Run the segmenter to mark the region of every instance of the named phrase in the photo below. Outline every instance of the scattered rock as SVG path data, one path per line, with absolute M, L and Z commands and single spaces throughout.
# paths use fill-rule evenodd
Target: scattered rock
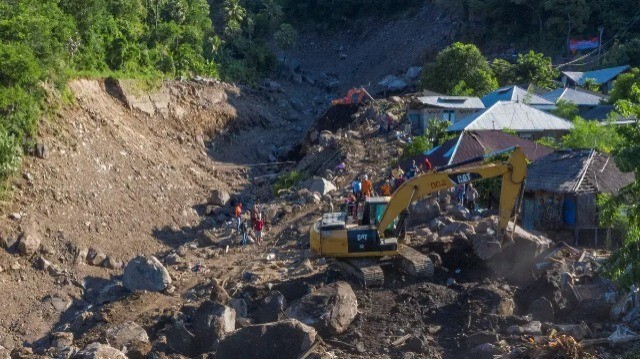
M 463 222 L 453 222 L 447 225 L 446 225 L 440 229 L 439 234 L 441 236 L 450 236 L 459 233 L 465 234 L 467 236 L 474 234 L 474 228 L 470 224 Z
M 528 313 L 532 315 L 533 319 L 544 322 L 553 322 L 555 317 L 553 305 L 547 298 L 542 297 L 532 302 L 529 306 Z
M 226 206 L 230 199 L 230 195 L 227 191 L 221 190 L 214 190 L 212 194 L 210 199 L 210 203 L 211 203 L 218 206 Z
M 459 220 L 464 221 L 469 220 L 470 216 L 470 213 L 468 209 L 463 206 L 458 205 L 458 206 L 452 208 L 448 213 L 456 219 Z
M 402 80 L 396 76 L 392 75 L 387 75 L 383 80 L 378 83 L 378 85 L 389 91 L 401 91 L 406 88 L 407 84 Z
M 121 284 L 123 283 L 118 281 L 109 284 L 102 289 L 98 295 L 96 299 L 96 303 L 100 305 L 107 303 L 114 302 L 119 300 L 125 297 L 131 293 L 131 292 Z
M 149 354 L 152 350 L 152 346 L 150 342 L 133 341 L 128 345 L 126 354 L 129 359 L 144 359 L 149 358 Z
M 119 260 L 112 256 L 108 256 L 102 263 L 103 266 L 109 269 L 121 269 L 123 266 L 123 262 Z
M 466 341 L 468 346 L 473 347 L 486 343 L 493 343 L 498 341 L 498 336 L 496 333 L 488 331 L 480 331 L 474 333 L 467 336 Z
M 89 259 L 89 264 L 95 266 L 102 266 L 102 264 L 106 261 L 107 257 L 104 253 L 100 251 L 96 251 L 94 255 Z
M 40 235 L 34 227 L 29 227 L 23 232 L 17 247 L 20 254 L 24 256 L 30 256 L 36 253 L 40 247 L 42 240 Z
M 234 309 L 237 318 L 238 317 L 243 318 L 247 316 L 248 310 L 247 305 L 244 299 L 235 298 L 231 298 L 228 303 L 230 307 Z
M 198 350 L 195 335 L 189 331 L 181 320 L 176 320 L 165 333 L 167 344 L 170 348 L 179 353 L 192 357 L 196 355 Z
M 36 145 L 36 156 L 39 158 L 43 159 L 47 159 L 49 156 L 49 149 L 46 143 L 38 142 Z
M 334 335 L 339 334 L 345 331 L 357 315 L 357 298 L 350 285 L 345 282 L 336 282 L 325 286 L 313 293 L 306 295 L 297 302 L 291 305 L 285 312 L 287 317 L 296 319 L 315 328 L 322 335 Z
M 194 333 L 200 352 L 206 352 L 211 350 L 218 341 L 223 339 L 229 333 L 233 332 L 235 329 L 236 314 L 233 309 L 220 304 L 209 301 L 205 301 L 197 310 L 194 319 Z
M 68 347 L 72 345 L 73 345 L 74 337 L 73 333 L 69 332 L 55 332 L 51 334 L 51 346 L 57 348 L 61 348 Z
M 93 343 L 88 345 L 81 351 L 77 354 L 76 358 L 81 359 L 127 359 L 124 353 L 110 346 L 98 343 Z
M 87 259 L 89 251 L 87 248 L 83 248 L 78 251 L 74 259 L 74 263 L 77 265 L 84 263 Z
M 417 336 L 413 335 L 411 335 L 404 343 L 399 349 L 406 352 L 421 353 L 425 352 L 425 345 L 426 345 L 425 341 L 421 338 Z
M 210 299 L 212 302 L 224 305 L 228 305 L 230 297 L 227 292 L 219 283 L 217 279 L 213 279 L 212 284 Z
M 589 337 L 592 337 L 594 333 L 593 333 L 589 327 L 584 321 L 579 324 L 555 325 L 551 325 L 551 328 L 556 330 L 560 334 L 568 335 L 578 340 L 582 340 Z
M 514 325 L 506 329 L 509 334 L 515 334 L 534 335 L 538 335 L 542 334 L 542 329 L 541 331 L 542 326 L 540 321 L 531 321 L 531 322 L 518 326 L 519 325 Z
M 134 322 L 130 321 L 125 321 L 106 330 L 106 337 L 110 345 L 117 348 L 129 347 L 132 342 L 149 342 L 149 338 L 147 332 L 141 326 Z
M 156 257 L 152 256 L 148 257 L 140 256 L 131 260 L 127 265 L 124 271 L 123 280 L 124 286 L 131 291 L 141 291 L 145 290 L 158 292 L 164 290 L 169 287 L 172 281 L 168 272 Z
M 415 225 L 428 224 L 439 216 L 441 212 L 440 206 L 437 201 L 423 200 L 418 201 L 411 205 L 409 218 L 408 216 L 409 225 Z
M 275 359 L 296 359 L 312 345 L 316 338 L 316 330 L 293 319 L 273 323 L 263 324 L 250 326 L 240 329 L 221 341 L 216 354 L 217 358 L 234 359 L 247 359 L 252 358 Z
M 422 67 L 414 66 L 408 69 L 405 75 L 405 80 L 409 81 L 417 79 L 420 75 L 422 71 Z
M 278 291 L 274 291 L 267 297 L 263 300 L 259 307 L 256 311 L 253 316 L 256 323 L 265 323 L 274 322 L 279 320 L 287 305 L 285 297 Z

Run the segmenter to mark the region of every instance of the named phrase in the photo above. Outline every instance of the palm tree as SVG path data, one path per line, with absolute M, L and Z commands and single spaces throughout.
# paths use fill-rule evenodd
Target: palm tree
M 238 0 L 225 0 L 225 4 L 224 8 L 225 14 L 225 18 L 227 22 L 234 22 L 238 24 L 242 23 L 246 15 L 246 10 L 240 5 Z

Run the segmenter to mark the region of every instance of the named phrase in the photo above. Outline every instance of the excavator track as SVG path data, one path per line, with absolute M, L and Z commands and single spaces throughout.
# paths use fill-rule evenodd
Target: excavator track
M 366 287 L 381 286 L 384 284 L 384 274 L 382 269 L 380 266 L 378 261 L 365 259 L 357 260 L 337 260 L 334 262 L 343 274 L 356 280 Z
M 405 245 L 399 244 L 398 249 L 399 259 L 398 257 L 399 266 L 401 270 L 416 278 L 432 278 L 434 274 L 435 266 L 429 257 L 410 247 Z

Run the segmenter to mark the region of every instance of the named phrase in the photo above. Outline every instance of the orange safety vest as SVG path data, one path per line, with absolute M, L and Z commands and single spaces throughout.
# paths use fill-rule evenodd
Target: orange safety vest
M 391 186 L 388 184 L 386 183 L 382 186 L 381 191 L 382 195 L 385 196 L 390 196 L 391 194 Z
M 366 196 L 371 196 L 373 188 L 372 184 L 370 180 L 366 180 L 362 182 L 362 193 Z

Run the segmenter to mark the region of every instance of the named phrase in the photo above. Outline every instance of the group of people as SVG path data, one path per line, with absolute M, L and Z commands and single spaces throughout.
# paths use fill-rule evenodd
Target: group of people
M 263 232 L 265 224 L 264 217 L 259 205 L 255 204 L 252 211 L 247 210 L 243 212 L 243 206 L 242 202 L 237 202 L 234 208 L 234 218 L 236 229 L 236 237 L 241 236 L 240 244 L 244 247 L 249 242 L 254 242 L 250 237 L 250 227 L 254 231 L 256 243 L 261 246 L 263 242 Z
M 454 197 L 459 205 L 465 205 L 471 211 L 475 210 L 476 208 L 479 195 L 478 191 L 475 189 L 472 183 L 465 184 L 460 184 L 454 188 Z

